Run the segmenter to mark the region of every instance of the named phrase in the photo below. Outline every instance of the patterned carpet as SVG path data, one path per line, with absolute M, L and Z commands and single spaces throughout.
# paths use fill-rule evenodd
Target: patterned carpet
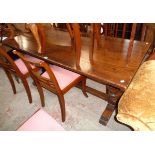
M 87 98 L 83 95 L 80 89 L 76 88 L 72 88 L 65 96 L 66 108 L 66 120 L 63 124 L 61 121 L 60 109 L 58 100 L 57 96 L 46 90 L 44 90 L 45 98 L 45 103 L 46 105 L 44 109 L 64 127 L 68 132 L 69 130 L 76 131 L 130 131 L 130 129 L 124 125 L 118 123 L 114 120 L 115 112 L 106 127 L 99 123 L 99 119 L 102 113 L 105 108 L 107 103 L 99 98 L 96 97 L 90 94 L 88 94 L 89 97 Z M 0 102 L 1 106 L 0 111 L 0 130 L 6 131 L 10 131 L 15 130 L 26 120 L 38 109 L 41 107 L 39 95 L 37 90 L 35 86 L 33 86 L 31 77 L 28 79 L 33 99 L 33 103 L 29 104 L 27 96 L 24 88 L 21 82 L 19 85 L 15 80 L 17 92 L 16 96 L 13 93 L 10 84 L 3 70 L 0 68 Z M 90 80 L 87 80 L 87 85 L 97 88 L 99 90 L 105 90 L 105 87 Z

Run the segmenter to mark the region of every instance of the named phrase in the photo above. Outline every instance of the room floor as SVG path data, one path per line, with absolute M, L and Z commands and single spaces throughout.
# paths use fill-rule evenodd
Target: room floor
M 132 131 L 128 127 L 119 123 L 114 120 L 116 113 L 113 114 L 107 126 L 104 126 L 99 123 L 99 119 L 101 115 L 107 104 L 105 101 L 90 94 L 88 94 L 88 98 L 85 97 L 80 89 L 76 88 L 72 88 L 65 96 L 66 108 L 66 120 L 63 124 L 61 121 L 61 117 L 59 103 L 56 95 L 44 89 L 45 99 L 45 104 L 46 104 L 44 109 L 63 126 L 65 130 L 70 131 Z M 3 70 L 0 68 L 0 102 L 1 106 L 0 111 L 0 131 L 10 131 L 15 130 L 32 115 L 35 111 L 41 107 L 40 97 L 36 88 L 32 83 L 32 79 L 30 78 L 28 79 L 33 99 L 33 103 L 29 104 L 27 96 L 24 88 L 21 81 L 19 85 L 14 79 L 16 85 L 17 93 L 16 95 L 13 94 L 12 89 L 8 80 Z M 105 87 L 90 80 L 87 80 L 87 85 L 97 89 L 105 91 Z

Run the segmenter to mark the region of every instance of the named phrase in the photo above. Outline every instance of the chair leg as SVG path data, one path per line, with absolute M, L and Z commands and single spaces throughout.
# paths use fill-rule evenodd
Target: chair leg
M 106 84 L 106 94 L 108 94 L 108 88 Z
M 20 82 L 18 76 L 14 75 L 15 79 L 19 85 Z
M 16 89 L 13 79 L 11 75 L 11 73 L 7 72 L 9 71 L 4 70 L 9 80 L 12 87 L 13 93 L 16 94 Z
M 29 103 L 32 103 L 32 98 L 30 89 L 28 83 L 26 79 L 21 79 L 27 93 L 28 99 L 29 99 Z
M 59 100 L 61 112 L 62 120 L 63 123 L 65 120 L 65 116 L 66 118 L 65 114 L 66 116 L 65 111 L 65 103 L 64 96 L 59 94 L 57 94 Z
M 85 97 L 89 97 L 88 96 L 86 92 L 86 78 L 85 78 L 81 81 L 82 85 L 82 91 Z
M 35 83 L 39 93 L 42 107 L 45 107 L 45 103 L 43 90 L 41 86 L 38 82 L 34 80 L 34 84 Z

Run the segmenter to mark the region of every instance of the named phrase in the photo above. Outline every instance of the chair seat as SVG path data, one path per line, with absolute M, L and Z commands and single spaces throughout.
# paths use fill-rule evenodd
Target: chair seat
M 17 66 L 22 73 L 23 75 L 24 73 L 24 75 L 28 73 L 28 70 L 26 66 L 22 60 L 20 59 L 18 59 L 14 61 Z M 42 60 L 36 58 L 26 55 L 25 57 L 29 60 L 35 62 L 41 62 Z M 32 65 L 31 66 L 33 70 L 34 68 L 36 67 Z
M 44 60 L 39 59 L 29 55 L 27 55 L 23 56 L 28 60 L 34 62 L 39 63 L 43 61 Z
M 64 131 L 63 127 L 59 124 L 57 123 L 55 119 L 54 119 L 46 112 L 42 109 L 41 109 L 38 111 L 24 123 L 21 127 L 16 130 L 19 131 Z
M 81 76 L 81 75 L 78 74 L 62 68 L 54 65 L 50 65 L 50 67 L 52 70 L 57 80 L 61 90 L 62 90 L 66 87 L 71 83 Z M 42 77 L 44 77 L 48 79 L 49 79 L 49 76 L 47 72 L 46 72 L 42 74 Z
M 21 72 L 21 73 L 25 75 L 26 74 L 28 73 L 28 70 L 24 63 L 21 59 L 18 59 L 14 61 L 18 68 Z M 33 67 L 34 69 L 34 66 Z

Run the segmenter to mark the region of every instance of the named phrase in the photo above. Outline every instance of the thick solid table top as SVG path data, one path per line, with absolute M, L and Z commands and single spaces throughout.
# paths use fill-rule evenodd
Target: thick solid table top
M 37 45 L 32 35 L 28 34 L 24 34 L 16 36 L 15 39 L 19 46 L 17 49 L 24 52 L 34 56 L 42 59 L 50 63 L 57 65 L 86 76 L 91 79 L 95 81 L 113 86 L 122 90 L 126 89 L 134 75 L 138 69 L 142 61 L 150 46 L 150 44 L 144 42 L 134 41 L 132 50 L 129 53 L 128 50 L 130 40 L 118 38 L 106 37 L 101 37 L 101 47 L 98 49 L 95 47 L 93 58 L 91 61 L 89 57 L 90 45 L 90 37 L 82 37 L 82 45 L 80 63 L 79 68 L 76 64 L 75 57 L 75 52 L 71 46 L 69 34 L 65 32 L 61 31 L 48 30 L 46 33 L 46 49 L 44 54 L 39 54 L 37 51 Z M 15 48 L 14 40 L 9 40 L 3 43 L 6 45 L 10 45 L 13 48 Z

